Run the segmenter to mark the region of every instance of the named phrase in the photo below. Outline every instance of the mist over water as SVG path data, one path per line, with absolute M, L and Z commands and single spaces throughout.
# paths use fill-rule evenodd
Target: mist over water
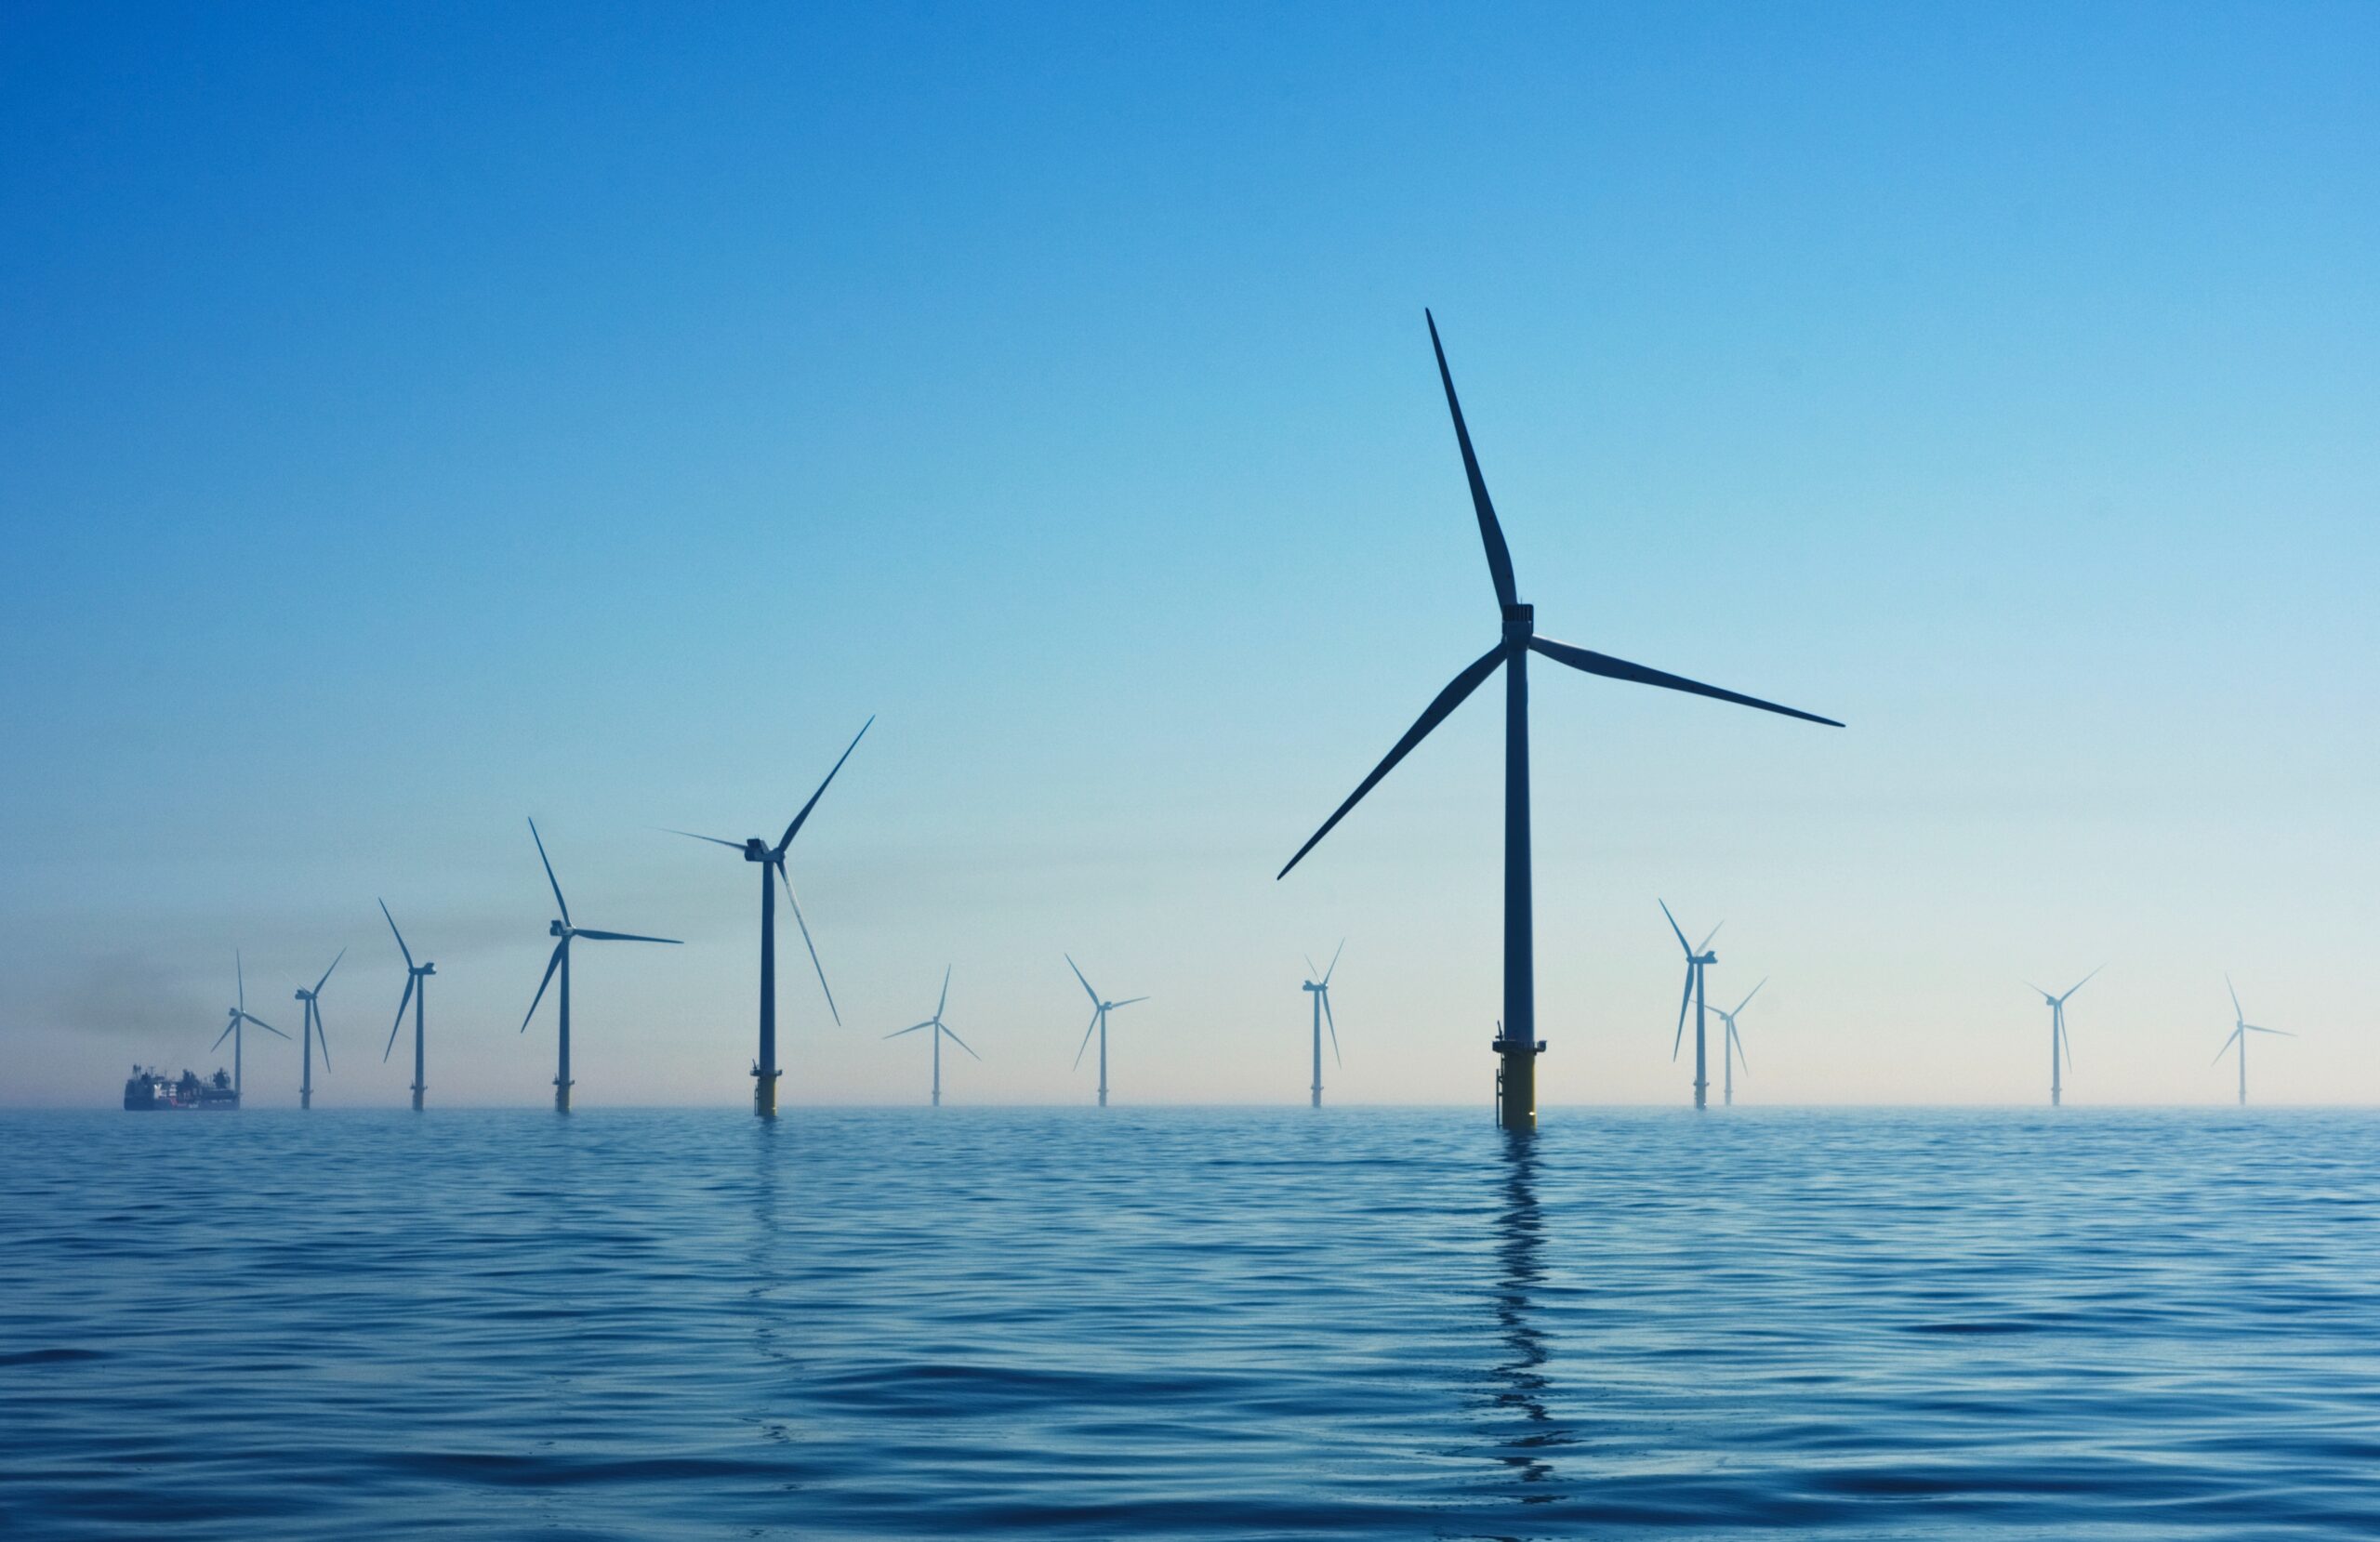
M 1480 1110 L 986 1110 L 796 1111 L 774 1128 L 724 1111 L 0 1115 L 0 1533 L 38 1537 L 531 1535 L 543 1537 L 1739 1535 L 1785 1524 L 1835 1535 L 2368 1535 L 2380 1508 L 2380 1208 L 2369 1113 L 1550 1110 L 1535 1140 L 1509 1142 Z

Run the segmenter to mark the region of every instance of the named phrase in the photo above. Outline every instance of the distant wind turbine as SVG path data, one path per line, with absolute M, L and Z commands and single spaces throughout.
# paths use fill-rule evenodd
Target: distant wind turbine
M 2245 1047 L 2248 1034 L 2258 1033 L 2280 1036 L 2297 1036 L 2292 1032 L 2267 1028 L 2246 1023 L 2236 991 L 2227 973 L 2226 983 L 2235 1006 L 2235 1029 L 2215 1059 L 2216 1064 L 2237 1041 L 2239 1056 L 2239 1103 L 2244 1107 L 2246 1100 Z
M 774 848 L 759 836 L 740 842 L 682 830 L 668 831 L 740 851 L 747 862 L 760 864 L 761 891 L 759 1028 L 759 1052 L 753 1066 L 755 1113 L 761 1118 L 776 1117 L 779 1069 L 776 1063 L 774 931 L 773 875 L 782 883 L 835 1021 L 840 1019 L 787 872 L 787 856 L 790 845 L 832 781 L 874 720 L 871 716 L 809 800 L 798 811 Z
M 1078 1068 L 1093 1032 L 1097 1032 L 1100 1048 L 1098 1105 L 1104 1108 L 1108 1104 L 1107 1053 L 1107 1017 L 1112 1010 L 1149 999 L 1146 995 L 1117 1001 L 1103 1000 L 1068 955 L 1066 960 L 1094 1005 L 1094 1013 L 1074 1063 Z
M 556 1112 L 568 1113 L 571 1107 L 570 1022 L 570 947 L 574 939 L 641 942 L 677 945 L 679 940 L 575 928 L 533 819 L 528 821 L 561 915 L 549 927 L 549 934 L 559 941 L 520 1031 L 524 1032 L 558 969 L 562 978 L 558 996 L 559 1043 L 557 1076 L 554 1081 Z
M 311 1093 L 311 1049 L 316 1043 L 320 1044 L 326 1072 L 330 1069 L 330 1059 L 318 1000 L 321 992 L 345 953 L 343 948 L 311 991 L 301 988 L 295 993 L 295 998 L 304 1004 L 305 1025 L 301 1032 L 301 1049 L 303 1057 L 303 1069 L 301 1084 L 301 1109 L 310 1109 Z
M 234 1045 L 233 1089 L 236 1096 L 242 1089 L 243 1024 L 253 1024 L 288 1041 L 290 1036 L 245 1010 L 244 966 L 239 954 L 235 949 L 235 976 L 238 993 L 238 1003 L 229 1009 L 229 1022 L 211 1048 L 218 1048 L 225 1036 L 231 1037 Z
M 1726 1106 L 1732 1106 L 1732 1074 L 1735 1064 L 1744 1060 L 1737 1027 L 1737 1019 L 1765 982 L 1765 977 L 1732 1011 L 1715 1007 L 1710 1009 L 1722 1018 L 1725 1027 L 1723 1048 L 1724 1089 Z
M 1715 954 L 1709 951 L 1709 943 L 1720 928 L 1716 925 L 1699 946 L 1690 945 L 1664 902 L 1658 901 L 1686 955 L 1686 970 L 1673 1054 L 1673 1062 L 1679 1051 L 1688 1005 L 1694 1008 L 1697 1032 L 1697 1055 L 1693 1101 L 1697 1110 L 1707 1107 L 1707 1072 L 1704 1000 L 1705 995 L 1705 969 L 1717 961 Z
M 426 1087 L 424 1025 L 427 979 L 436 972 L 434 962 L 416 963 L 383 900 L 379 903 L 406 963 L 408 974 L 405 989 L 398 1007 L 388 1044 L 384 1048 L 384 1064 L 388 1060 L 409 1003 L 414 1008 L 414 1079 L 411 1089 L 411 1106 L 416 1113 L 423 1110 Z
M 2071 1069 L 2070 1039 L 2067 1032 L 2063 1013 L 2066 1001 L 2105 968 L 2103 964 L 2093 970 L 2062 995 L 2055 995 L 2028 982 L 2028 986 L 2041 995 L 2052 1012 L 2052 1074 L 2051 1100 L 2054 1107 L 2060 1106 L 2062 1100 L 2062 1084 L 2060 1073 L 2060 1051 L 2064 1052 L 2066 1068 Z
M 1310 956 L 1306 960 L 1310 976 L 1301 987 L 1313 997 L 1313 1080 L 1311 1089 L 1311 1107 L 1321 1107 L 1322 1074 L 1320 1052 L 1324 1024 L 1329 1021 L 1334 1062 L 1342 1064 L 1335 1034 L 1335 1019 L 1331 1017 L 1329 1002 L 1329 982 L 1344 945 L 1343 938 L 1328 969 L 1316 971 Z
M 932 1030 L 932 1106 L 939 1107 L 941 1102 L 940 1067 L 941 1063 L 940 1042 L 945 1035 L 973 1058 L 982 1059 L 962 1039 L 943 1021 L 942 1014 L 946 1006 L 951 969 L 947 965 L 940 996 L 933 1015 L 924 1021 L 885 1035 L 888 1040 L 923 1030 Z
M 1498 1036 L 1491 1047 L 1501 1059 L 1497 1088 L 1500 1121 L 1508 1128 L 1527 1129 L 1536 1124 L 1535 1058 L 1543 1047 L 1535 1036 L 1527 662 L 1531 651 L 1592 675 L 1693 693 L 1831 726 L 1841 722 L 1695 681 L 1542 637 L 1534 630 L 1533 607 L 1519 600 L 1509 551 L 1484 482 L 1433 319 L 1424 311 L 1501 615 L 1501 636 L 1496 645 L 1455 677 L 1378 765 L 1276 876 L 1284 876 L 1394 767 L 1500 666 L 1506 670 L 1503 1007 Z

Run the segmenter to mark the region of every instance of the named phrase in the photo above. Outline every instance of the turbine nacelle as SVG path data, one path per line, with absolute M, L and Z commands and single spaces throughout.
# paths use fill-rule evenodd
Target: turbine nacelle
M 434 963 L 425 962 L 409 971 L 416 977 L 424 977 L 435 974 L 436 969 Z
M 1526 647 L 1534 636 L 1533 605 L 1522 601 L 1502 605 L 1503 638 L 1508 649 L 1516 652 Z
M 766 863 L 775 860 L 775 855 L 766 841 L 759 837 L 747 837 L 742 849 L 745 861 L 756 863 Z
M 566 938 L 574 933 L 575 929 L 572 928 L 563 921 L 558 919 L 549 923 L 549 935 L 558 938 Z

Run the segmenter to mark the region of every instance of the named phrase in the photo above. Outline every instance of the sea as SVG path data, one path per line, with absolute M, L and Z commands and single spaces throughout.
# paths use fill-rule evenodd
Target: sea
M 0 1536 L 65 1538 L 1680 1537 L 2373 1538 L 2380 1518 L 2380 1114 L 2331 1111 L 1547 1109 L 1533 1138 L 1503 1135 L 1481 1110 L 794 1108 L 774 1126 L 725 1109 L 0 1114 Z

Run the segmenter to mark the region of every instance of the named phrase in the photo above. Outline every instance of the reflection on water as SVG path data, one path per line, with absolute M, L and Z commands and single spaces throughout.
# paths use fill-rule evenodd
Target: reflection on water
M 1496 1219 L 1494 1313 L 1505 1357 L 1489 1371 L 1494 1406 L 1518 1422 L 1518 1430 L 1502 1438 L 1498 1457 L 1522 1486 L 1517 1496 L 1523 1504 L 1543 1504 L 1562 1497 L 1547 1484 L 1554 1474 L 1551 1455 L 1570 1441 L 1548 1411 L 1547 1338 L 1539 1324 L 1535 1297 L 1543 1285 L 1543 1217 L 1536 1195 L 1536 1135 L 1530 1131 L 1502 1131 L 1501 1204 Z

